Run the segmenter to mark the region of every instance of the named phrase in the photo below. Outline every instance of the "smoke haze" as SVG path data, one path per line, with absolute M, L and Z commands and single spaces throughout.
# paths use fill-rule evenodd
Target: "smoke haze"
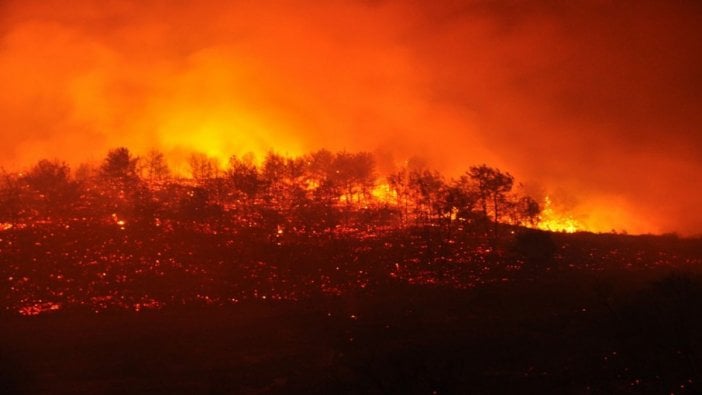
M 192 149 L 220 158 L 252 152 L 260 157 L 269 149 L 294 155 L 321 148 L 374 151 L 385 169 L 417 155 L 448 175 L 457 176 L 473 164 L 486 163 L 511 172 L 537 194 L 548 194 L 591 230 L 605 231 L 701 233 L 702 107 L 702 5 L 694 1 L 611 2 L 603 0 L 521 2 L 455 1 L 426 2 L 392 1 L 267 2 L 260 1 L 6 1 L 0 2 L 0 166 L 23 168 L 42 158 L 63 158 L 74 164 L 101 159 L 109 148 L 125 145 L 139 154 L 156 147 L 166 153 L 176 169 Z

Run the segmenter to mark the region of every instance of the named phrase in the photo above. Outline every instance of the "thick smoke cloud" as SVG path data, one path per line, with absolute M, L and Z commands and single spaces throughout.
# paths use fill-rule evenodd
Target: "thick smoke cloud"
M 71 163 L 100 159 L 108 148 L 123 144 L 141 153 L 153 146 L 167 152 L 176 167 L 191 149 L 222 158 L 251 151 L 260 156 L 269 148 L 293 155 L 320 148 L 375 151 L 386 168 L 417 154 L 447 174 L 458 175 L 470 165 L 484 162 L 509 170 L 532 190 L 550 194 L 593 230 L 626 229 L 631 232 L 679 232 L 699 235 L 702 224 L 700 173 L 702 169 L 701 46 L 702 7 L 693 1 L 609 2 L 605 1 L 479 2 L 332 1 L 305 5 L 299 2 L 79 1 L 3 1 L 0 5 L 0 87 L 0 165 L 10 168 L 23 167 L 43 157 L 68 159 Z

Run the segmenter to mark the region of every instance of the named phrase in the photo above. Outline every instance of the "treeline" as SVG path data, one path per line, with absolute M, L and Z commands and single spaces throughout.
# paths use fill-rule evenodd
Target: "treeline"
M 320 150 L 300 157 L 284 157 L 271 151 L 259 165 L 250 157 L 232 156 L 224 168 L 214 159 L 201 154 L 193 154 L 189 160 L 191 178 L 174 177 L 163 155 L 155 150 L 139 158 L 123 147 L 110 150 L 99 166 L 83 165 L 73 172 L 65 162 L 42 160 L 24 172 L 2 172 L 0 182 L 0 221 L 5 227 L 47 223 L 67 224 L 72 221 L 113 223 L 121 227 L 136 225 L 162 227 L 188 225 L 204 227 L 214 232 L 230 226 L 278 232 L 323 232 L 396 228 L 415 225 L 430 225 L 496 236 L 500 223 L 531 226 L 537 223 L 540 209 L 534 198 L 515 192 L 513 176 L 487 165 L 472 166 L 458 179 L 447 179 L 438 172 L 422 166 L 408 165 L 384 177 L 378 175 L 373 155 L 366 152 L 351 153 Z

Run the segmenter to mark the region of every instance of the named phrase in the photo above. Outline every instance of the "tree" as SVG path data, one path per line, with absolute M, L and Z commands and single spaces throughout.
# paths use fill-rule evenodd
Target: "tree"
M 286 174 L 286 167 L 285 158 L 281 155 L 273 152 L 269 152 L 264 160 L 261 176 L 266 192 L 266 200 L 277 205 L 281 204 L 285 200 L 284 196 L 286 192 L 285 178 Z
M 229 160 L 229 168 L 227 171 L 227 176 L 234 190 L 248 199 L 254 199 L 259 189 L 260 181 L 259 183 L 258 171 L 256 166 L 251 158 L 247 159 L 240 159 L 233 155 Z
M 100 170 L 99 166 L 93 163 L 81 163 L 76 169 L 74 173 L 74 179 L 78 182 L 83 184 L 88 183 L 95 180 L 100 174 Z
M 137 170 L 139 158 L 132 155 L 127 148 L 121 147 L 109 151 L 99 170 L 99 183 L 88 189 L 86 199 L 88 213 L 102 217 L 108 214 L 131 215 L 134 210 L 135 203 L 140 197 L 139 190 L 142 186 Z
M 483 165 L 471 167 L 466 175 L 474 182 L 483 216 L 487 219 L 491 212 L 494 225 L 494 235 L 496 238 L 498 231 L 498 224 L 503 214 L 502 209 L 506 202 L 506 195 L 512 190 L 514 179 L 509 173 L 503 173 L 498 169 L 494 168 Z
M 350 205 L 355 194 L 358 203 L 362 198 L 367 198 L 375 182 L 375 163 L 372 154 L 367 152 L 349 153 L 344 151 L 336 154 L 333 164 L 333 179 L 335 183 L 341 187 L 346 201 Z
M 201 186 L 205 184 L 209 181 L 217 177 L 219 173 L 219 165 L 216 159 L 208 156 L 202 153 L 194 153 L 189 157 L 188 162 L 190 169 L 192 178 Z
M 402 169 L 387 176 L 388 185 L 394 190 L 397 201 L 397 205 L 401 207 L 402 219 L 403 224 L 407 222 L 409 211 L 410 194 L 411 190 L 409 183 L 409 173 L 406 167 Z
M 454 221 L 467 222 L 473 217 L 473 208 L 476 203 L 476 195 L 471 190 L 466 188 L 460 182 L 454 181 L 452 184 L 444 186 L 441 191 L 437 209 L 441 216 L 448 217 L 450 225 Z
M 207 195 L 210 202 L 218 206 L 222 206 L 226 198 L 227 181 L 224 177 L 217 159 L 202 153 L 193 153 L 189 159 L 189 163 L 192 177 L 196 182 L 198 186 L 207 190 Z
M 368 199 L 371 191 L 375 185 L 376 176 L 375 171 L 375 161 L 372 154 L 368 152 L 359 152 L 353 155 L 353 165 L 352 172 L 354 180 L 360 190 L 360 194 L 364 199 Z
M 306 169 L 306 182 L 309 189 L 311 189 L 313 199 L 320 204 L 327 206 L 332 206 L 338 199 L 341 194 L 335 172 L 335 155 L 329 151 L 323 149 L 307 155 L 304 159 L 307 164 Z
M 126 147 L 119 147 L 108 152 L 108 153 L 100 169 L 100 174 L 107 179 L 119 182 L 128 182 L 136 180 L 138 178 L 137 171 L 137 165 L 139 158 L 133 156 Z
M 262 167 L 261 178 L 265 191 L 264 196 L 266 203 L 278 213 L 274 215 L 267 215 L 268 220 L 277 219 L 286 223 L 277 223 L 276 226 L 295 226 L 299 213 L 305 213 L 305 209 L 311 202 L 309 198 L 305 178 L 307 174 L 307 162 L 302 158 L 286 158 L 274 152 L 268 152 Z
M 22 177 L 22 181 L 27 185 L 31 192 L 30 200 L 44 214 L 50 216 L 60 213 L 70 206 L 74 204 L 78 196 L 77 184 L 70 179 L 70 169 L 66 163 L 57 161 L 41 160 Z
M 236 205 L 237 213 L 236 219 L 250 226 L 254 221 L 253 215 L 256 199 L 260 192 L 261 182 L 259 178 L 258 170 L 254 162 L 252 156 L 245 157 L 241 159 L 233 155 L 229 160 L 229 167 L 227 171 L 227 180 L 229 188 L 234 199 L 238 204 Z
M 20 218 L 23 211 L 24 206 L 22 197 L 23 193 L 23 189 L 16 174 L 8 172 L 1 168 L 0 169 L 0 222 L 7 222 L 14 223 Z
M 440 192 L 444 186 L 444 182 L 442 176 L 436 171 L 424 170 L 414 170 L 409 173 L 409 187 L 412 191 L 415 198 L 417 209 L 420 215 L 424 215 L 426 219 L 430 219 L 436 210 L 439 199 Z
M 143 160 L 142 176 L 152 187 L 167 180 L 170 175 L 170 170 L 165 160 L 164 154 L 156 150 L 152 150 L 147 153 Z
M 333 176 L 334 170 L 333 166 L 334 166 L 335 155 L 327 150 L 323 149 L 314 152 L 305 156 L 304 160 L 308 165 L 307 167 L 308 179 L 312 184 L 320 185 L 330 180 Z
M 538 202 L 530 196 L 523 196 L 516 201 L 514 207 L 514 211 L 515 223 L 526 226 L 535 226 L 539 220 L 539 216 L 541 212 L 541 208 Z

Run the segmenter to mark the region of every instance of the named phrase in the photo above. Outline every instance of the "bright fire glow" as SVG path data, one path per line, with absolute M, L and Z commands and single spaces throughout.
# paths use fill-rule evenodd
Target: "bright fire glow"
M 371 194 L 377 200 L 387 204 L 393 204 L 397 202 L 397 194 L 395 190 L 391 188 L 388 183 L 382 183 L 377 185 L 372 189 Z
M 546 196 L 544 199 L 543 209 L 540 216 L 541 217 L 537 227 L 542 230 L 564 232 L 569 233 L 573 233 L 580 230 L 586 230 L 581 223 L 568 214 L 555 212 L 550 196 Z

